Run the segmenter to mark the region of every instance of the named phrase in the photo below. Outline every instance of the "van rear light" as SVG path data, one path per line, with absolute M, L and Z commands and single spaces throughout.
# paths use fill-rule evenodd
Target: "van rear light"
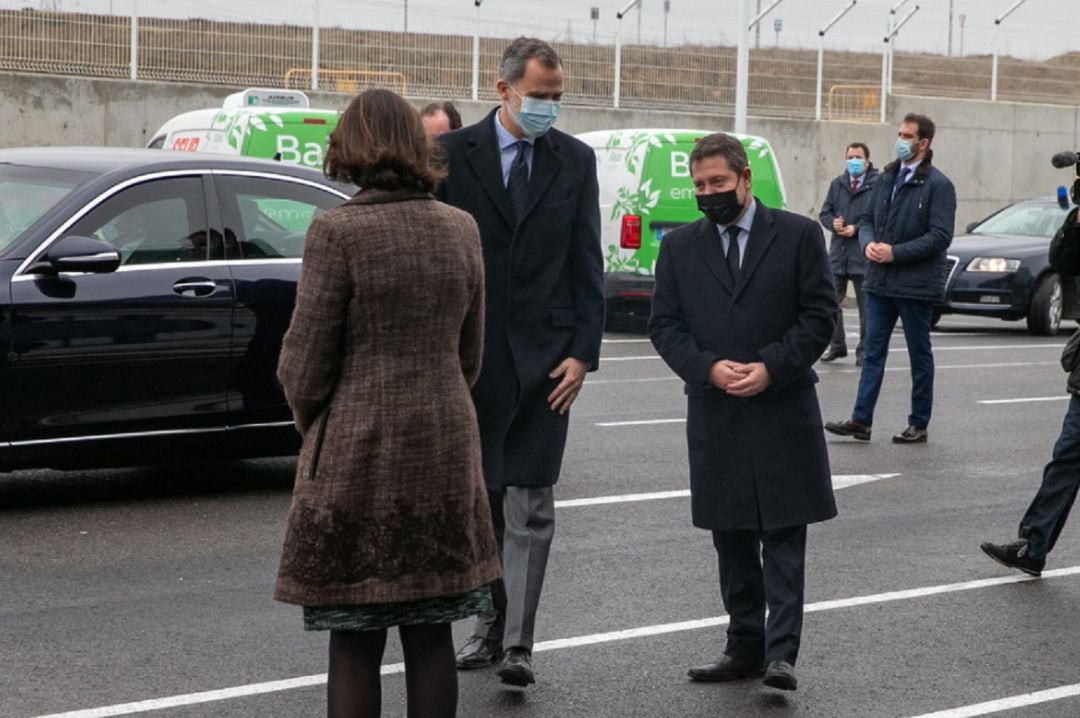
M 620 247 L 623 249 L 639 249 L 641 246 L 641 218 L 637 215 L 624 215 L 622 219 L 620 238 Z
M 320 125 L 326 125 L 326 120 L 322 118 L 309 118 L 303 118 L 303 124 Z

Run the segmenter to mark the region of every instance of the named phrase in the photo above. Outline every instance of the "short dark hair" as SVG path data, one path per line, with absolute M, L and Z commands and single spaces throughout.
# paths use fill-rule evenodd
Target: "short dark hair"
M 903 118 L 902 123 L 913 123 L 917 125 L 919 131 L 917 131 L 919 139 L 927 139 L 931 144 L 935 134 L 935 123 L 927 116 L 915 113 L 909 113 Z
M 705 136 L 699 140 L 690 155 L 690 168 L 709 157 L 722 156 L 726 161 L 728 166 L 735 174 L 740 175 L 748 166 L 748 159 L 741 141 L 725 133 L 719 132 Z
M 537 38 L 525 37 L 517 37 L 504 51 L 498 69 L 498 77 L 509 84 L 514 84 L 524 77 L 528 61 L 535 58 L 542 66 L 548 69 L 556 69 L 562 66 L 561 58 L 551 45 Z
M 436 115 L 440 112 L 445 113 L 448 118 L 451 131 L 463 127 L 462 120 L 460 114 L 452 102 L 448 101 L 441 102 L 433 102 L 424 107 L 420 113 L 421 117 L 431 117 Z
M 859 142 L 852 142 L 847 146 L 846 150 L 855 149 L 860 149 L 864 154 L 865 159 L 868 161 L 870 160 L 870 152 L 869 148 L 865 143 Z
M 384 89 L 369 89 L 355 97 L 346 108 L 330 138 L 323 171 L 329 179 L 353 183 L 362 188 L 376 188 L 390 191 L 403 189 L 431 192 L 445 175 L 439 164 L 431 160 L 435 145 L 428 139 L 419 115 L 413 106 L 392 91 Z

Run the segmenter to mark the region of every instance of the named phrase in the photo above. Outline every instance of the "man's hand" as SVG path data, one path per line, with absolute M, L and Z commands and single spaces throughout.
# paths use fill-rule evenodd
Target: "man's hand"
M 746 372 L 740 368 L 746 366 L 730 360 L 725 359 L 714 362 L 709 371 L 708 380 L 712 385 L 720 389 L 725 390 L 732 383 L 743 377 Z
M 840 233 L 845 226 L 844 219 L 841 215 L 834 218 L 832 225 L 835 232 Z
M 838 235 L 847 238 L 855 236 L 856 232 L 856 227 L 853 225 L 847 225 L 837 232 Z
M 771 379 L 764 363 L 760 362 L 755 362 L 747 364 L 737 364 L 734 370 L 740 374 L 740 378 L 728 384 L 725 390 L 729 395 L 746 398 L 759 394 L 769 386 Z
M 892 262 L 894 258 L 892 246 L 886 243 L 878 242 L 873 242 L 867 245 L 865 253 L 868 260 L 873 262 L 882 264 Z
M 562 379 L 547 399 L 551 409 L 562 414 L 566 413 L 581 391 L 587 371 L 587 364 L 573 357 L 567 357 L 549 374 L 549 378 L 556 379 Z

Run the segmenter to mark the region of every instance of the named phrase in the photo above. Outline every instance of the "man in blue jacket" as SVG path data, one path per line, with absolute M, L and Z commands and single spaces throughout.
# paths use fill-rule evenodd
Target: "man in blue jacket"
M 930 338 L 933 304 L 943 296 L 947 275 L 947 252 L 955 227 L 956 192 L 950 180 L 932 165 L 932 142 L 936 127 L 928 117 L 912 113 L 903 118 L 895 145 L 896 159 L 879 175 L 869 207 L 860 222 L 860 242 L 869 263 L 862 289 L 867 293 L 867 330 L 864 359 L 855 406 L 849 420 L 824 424 L 827 432 L 866 441 L 870 439 L 873 414 L 883 379 L 890 337 L 898 318 L 902 321 L 911 367 L 912 380 L 911 409 L 906 428 L 892 437 L 895 444 L 926 443 L 933 400 L 934 363 Z
M 862 142 L 853 142 L 846 149 L 846 171 L 832 180 L 819 215 L 820 224 L 832 234 L 829 249 L 830 265 L 836 284 L 838 302 L 835 329 L 829 347 L 820 359 L 825 363 L 847 356 L 846 333 L 840 304 L 846 295 L 849 280 L 853 285 L 858 309 L 860 330 L 856 353 L 856 366 L 862 366 L 865 335 L 865 299 L 862 285 L 867 263 L 859 241 L 858 224 L 861 216 L 871 197 L 877 170 L 871 165 L 869 148 Z

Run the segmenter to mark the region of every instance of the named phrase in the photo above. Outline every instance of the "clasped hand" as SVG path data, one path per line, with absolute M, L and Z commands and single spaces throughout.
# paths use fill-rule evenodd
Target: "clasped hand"
M 710 383 L 730 395 L 740 397 L 751 397 L 763 391 L 769 386 L 771 379 L 765 364 L 761 362 L 742 363 L 724 359 L 715 362 L 710 369 L 709 376 Z
M 871 242 L 866 246 L 865 254 L 868 260 L 877 263 L 888 263 L 892 262 L 894 258 L 892 246 L 886 243 L 880 242 Z

